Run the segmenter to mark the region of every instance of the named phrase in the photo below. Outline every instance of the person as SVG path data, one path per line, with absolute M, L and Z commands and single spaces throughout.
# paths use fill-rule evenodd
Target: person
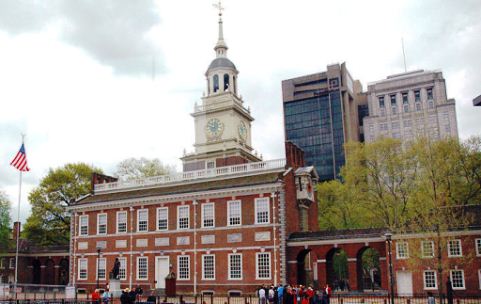
M 277 297 L 278 295 L 277 300 L 278 298 L 277 304 L 283 304 L 283 300 L 284 288 L 281 283 L 280 285 L 279 283 L 279 286 L 277 288 Z
M 128 303 L 131 304 L 135 303 L 136 302 L 136 298 L 137 294 L 135 290 L 133 289 L 132 288 L 128 294 Z
M 271 286 L 268 291 L 268 298 L 269 304 L 274 304 L 275 296 L 274 288 L 275 287 Z
M 111 295 L 108 288 L 106 288 L 102 295 L 102 300 L 104 304 L 108 304 L 111 298 Z
M 325 289 L 326 294 L 326 298 L 327 304 L 330 304 L 330 298 L 332 291 L 332 290 L 329 285 L 330 284 L 326 284 Z
M 260 304 L 266 304 L 266 293 L 264 287 L 265 286 L 261 286 L 258 291 L 259 303 Z
M 292 287 L 289 285 L 287 285 L 284 289 L 284 293 L 283 297 L 284 301 L 283 304 L 294 304 L 293 295 Z
M 449 277 L 446 283 L 447 287 L 447 300 L 448 304 L 453 304 L 453 299 L 454 295 L 451 280 L 450 282 L 450 278 Z
M 314 298 L 313 300 L 314 295 L 314 291 L 312 287 L 313 286 L 309 286 L 306 291 L 305 293 L 307 296 L 308 302 L 309 304 L 313 304 Z
M 327 304 L 328 302 L 328 300 L 326 290 L 324 287 L 321 292 L 321 304 Z
M 128 294 L 130 290 L 127 288 L 125 288 L 122 292 L 120 299 L 121 304 L 129 304 L 129 296 Z
M 427 295 L 428 293 L 428 303 L 426 304 L 436 304 L 435 301 L 434 297 L 432 292 L 428 292 Z
M 100 304 L 100 296 L 99 291 L 100 290 L 96 289 L 92 292 L 91 297 L 92 303 L 99 304 Z

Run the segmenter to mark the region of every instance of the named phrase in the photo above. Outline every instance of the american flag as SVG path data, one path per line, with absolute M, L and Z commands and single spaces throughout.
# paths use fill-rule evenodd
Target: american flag
M 19 151 L 10 164 L 20 171 L 24 171 L 23 172 L 31 170 L 28 167 L 27 162 L 25 148 L 23 142 L 22 145 Z

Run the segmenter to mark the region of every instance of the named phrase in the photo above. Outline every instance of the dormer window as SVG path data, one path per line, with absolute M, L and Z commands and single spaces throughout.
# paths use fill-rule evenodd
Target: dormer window
M 229 88 L 229 76 L 228 74 L 224 74 L 224 91 L 227 91 Z
M 217 74 L 213 76 L 213 92 L 216 93 L 219 89 L 219 77 Z

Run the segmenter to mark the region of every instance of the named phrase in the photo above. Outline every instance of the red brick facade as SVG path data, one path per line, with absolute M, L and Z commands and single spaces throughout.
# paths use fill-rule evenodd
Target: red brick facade
M 481 296 L 481 230 L 465 231 L 448 233 L 441 246 L 443 270 L 442 279 L 438 275 L 437 243 L 433 241 L 431 246 L 435 251 L 431 254 L 423 253 L 421 247 L 423 241 L 432 241 L 424 236 L 409 236 L 394 235 L 392 243 L 392 258 L 394 281 L 394 293 L 401 295 L 424 295 L 428 292 L 438 293 L 439 284 L 443 284 L 443 292 L 446 292 L 447 277 L 451 277 L 452 285 L 456 296 Z M 380 279 L 380 288 L 385 291 L 390 289 L 388 245 L 383 231 L 360 230 L 356 231 L 337 231 L 331 234 L 324 232 L 300 235 L 288 241 L 287 270 L 287 280 L 296 283 L 299 279 L 299 270 L 298 265 L 304 256 L 309 252 L 309 262 L 312 269 L 316 268 L 311 275 L 313 282 L 322 286 L 326 283 L 332 284 L 332 269 L 329 269 L 329 263 L 332 263 L 332 253 L 343 249 L 348 255 L 348 278 L 351 290 L 361 290 L 369 289 L 360 282 L 360 257 L 365 248 L 373 248 L 379 253 Z M 456 244 L 460 244 L 460 251 L 455 248 L 451 249 L 454 253 L 459 252 L 459 256 L 448 256 L 449 248 L 447 244 L 450 240 Z M 404 247 L 407 243 L 407 250 L 399 249 L 398 246 Z
M 97 259 L 100 253 L 101 277 L 99 281 L 100 287 L 108 284 L 108 274 L 112 269 L 116 258 L 121 258 L 123 276 L 121 283 L 122 287 L 142 286 L 145 290 L 163 288 L 163 277 L 165 273 L 166 259 L 177 276 L 177 292 L 185 294 L 213 291 L 218 294 L 226 294 L 230 292 L 252 293 L 262 284 L 285 283 L 285 265 L 286 239 L 290 233 L 301 229 L 300 222 L 304 221 L 310 231 L 317 230 L 317 203 L 303 199 L 303 207 L 308 209 L 306 218 L 302 220 L 297 194 L 296 183 L 311 181 L 310 168 L 305 169 L 302 176 L 296 177 L 297 163 L 288 158 L 288 162 L 264 162 L 220 168 L 218 172 L 233 170 L 232 174 L 174 182 L 167 182 L 144 188 L 133 187 L 122 191 L 107 188 L 77 202 L 71 209 L 74 219 L 72 223 L 71 276 L 70 281 L 78 287 L 92 290 L 97 284 Z M 204 227 L 204 207 L 211 204 L 206 211 L 214 220 L 206 223 L 214 227 Z M 188 264 L 188 278 L 183 279 L 179 259 Z M 168 215 L 167 225 L 162 217 L 162 231 L 158 229 L 158 212 Z M 126 229 L 118 233 L 119 223 L 125 223 Z M 240 219 L 235 215 L 239 203 L 241 211 Z M 116 183 L 101 185 L 105 187 L 119 187 Z M 291 151 L 302 156 L 297 147 L 293 147 Z M 188 219 L 180 214 L 188 208 Z M 119 212 L 123 212 L 122 219 L 118 220 Z M 98 228 L 100 213 L 102 227 Z M 316 176 L 314 172 L 312 176 L 314 183 Z

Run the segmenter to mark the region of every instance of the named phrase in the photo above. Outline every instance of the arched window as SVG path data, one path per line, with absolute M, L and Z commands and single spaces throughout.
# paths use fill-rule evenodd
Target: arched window
M 214 74 L 213 81 L 213 92 L 216 93 L 219 89 L 219 78 L 217 74 L 215 76 Z
M 236 85 L 236 76 L 233 76 L 233 83 L 234 93 L 237 94 Z
M 226 90 L 229 89 L 229 76 L 228 74 L 224 74 L 224 91 L 228 91 Z

